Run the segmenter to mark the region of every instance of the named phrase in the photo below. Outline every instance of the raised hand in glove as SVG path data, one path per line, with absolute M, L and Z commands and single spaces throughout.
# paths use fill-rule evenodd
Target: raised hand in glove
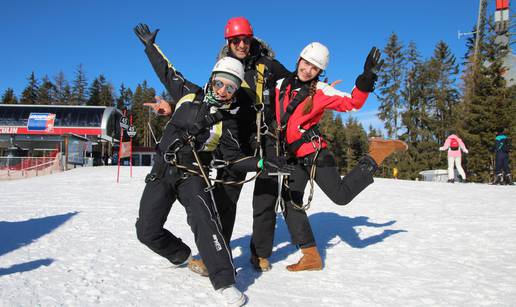
M 380 50 L 375 47 L 373 47 L 369 53 L 364 64 L 364 70 L 362 74 L 358 76 L 355 83 L 358 89 L 364 92 L 370 92 L 374 91 L 375 83 L 378 78 L 377 74 L 380 70 L 384 62 L 381 58 L 381 54 Z
M 156 36 L 160 29 L 156 29 L 154 32 L 150 32 L 149 28 L 146 24 L 140 23 L 134 29 L 134 31 L 137 36 L 144 45 L 147 46 L 154 44 Z
M 373 47 L 370 51 L 368 55 L 364 64 L 364 73 L 372 73 L 377 74 L 381 68 L 384 62 L 384 60 L 380 60 L 381 58 L 381 54 L 380 50 L 375 47 Z

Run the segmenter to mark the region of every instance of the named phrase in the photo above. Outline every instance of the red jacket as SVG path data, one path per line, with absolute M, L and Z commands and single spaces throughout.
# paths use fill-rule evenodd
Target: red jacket
M 352 91 L 351 95 L 340 91 L 323 82 L 318 82 L 316 88 L 316 92 L 313 97 L 313 109 L 307 114 L 303 114 L 303 110 L 306 100 L 301 103 L 293 112 L 288 121 L 286 129 L 286 140 L 288 145 L 301 138 L 302 133 L 299 128 L 306 130 L 319 123 L 323 115 L 325 110 L 329 109 L 341 112 L 345 112 L 357 110 L 361 108 L 365 102 L 369 93 L 360 91 L 356 86 Z M 316 151 L 310 143 L 303 143 L 295 153 L 296 157 L 303 157 Z M 292 90 L 290 85 L 288 85 L 285 92 L 283 104 L 284 111 L 295 96 L 299 90 L 299 88 Z M 280 79 L 276 85 L 276 120 L 280 126 L 280 110 L 279 93 L 282 82 L 286 79 Z M 326 141 L 322 140 L 322 148 L 328 147 Z

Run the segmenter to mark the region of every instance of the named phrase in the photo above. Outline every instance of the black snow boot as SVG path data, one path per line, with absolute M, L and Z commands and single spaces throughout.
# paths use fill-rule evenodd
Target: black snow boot
M 446 182 L 450 183 L 454 183 L 454 179 L 450 179 Z
M 504 181 L 506 185 L 514 185 L 514 181 L 513 183 L 511 174 L 506 174 L 508 175 L 505 175 Z
M 501 174 L 497 174 L 493 183 L 493 184 L 498 185 L 504 184 L 503 183 L 503 174 L 499 173 Z

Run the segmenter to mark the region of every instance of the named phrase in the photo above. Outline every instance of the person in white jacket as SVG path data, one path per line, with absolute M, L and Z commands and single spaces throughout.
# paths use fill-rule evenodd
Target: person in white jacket
M 452 133 L 446 140 L 443 146 L 438 149 L 442 151 L 448 150 L 448 183 L 454 183 L 454 166 L 456 167 L 463 182 L 466 180 L 466 175 L 461 165 L 461 160 L 462 152 L 467 154 L 468 150 L 463 142 L 457 135 Z

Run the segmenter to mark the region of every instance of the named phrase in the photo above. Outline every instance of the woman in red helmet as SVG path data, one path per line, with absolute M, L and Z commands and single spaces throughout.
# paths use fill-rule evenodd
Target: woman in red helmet
M 344 93 L 318 80 L 320 75 L 327 67 L 329 60 L 329 51 L 325 46 L 317 42 L 312 42 L 302 50 L 297 63 L 296 71 L 284 79 L 278 81 L 276 88 L 276 119 L 279 127 L 285 153 L 289 158 L 289 163 L 295 164 L 295 170 L 288 178 L 289 197 L 284 214 L 287 218 L 291 212 L 306 210 L 310 203 L 302 204 L 306 183 L 315 181 L 327 196 L 337 205 L 346 205 L 358 194 L 374 181 L 372 175 L 382 161 L 395 150 L 406 150 L 406 144 L 398 140 L 372 139 L 369 146 L 369 155 L 364 156 L 359 162 L 345 177 L 341 178 L 334 157 L 327 148 L 327 144 L 317 127 L 326 109 L 344 112 L 360 109 L 366 101 L 369 93 L 373 91 L 377 77 L 376 73 L 384 62 L 380 62 L 380 51 L 373 47 L 365 61 L 364 72 L 356 78 L 355 87 L 350 94 Z M 286 267 L 289 271 L 322 270 L 322 261 L 316 246 L 314 237 L 308 224 L 289 222 L 288 218 L 286 220 L 293 243 L 298 245 L 304 256 L 295 264 Z

